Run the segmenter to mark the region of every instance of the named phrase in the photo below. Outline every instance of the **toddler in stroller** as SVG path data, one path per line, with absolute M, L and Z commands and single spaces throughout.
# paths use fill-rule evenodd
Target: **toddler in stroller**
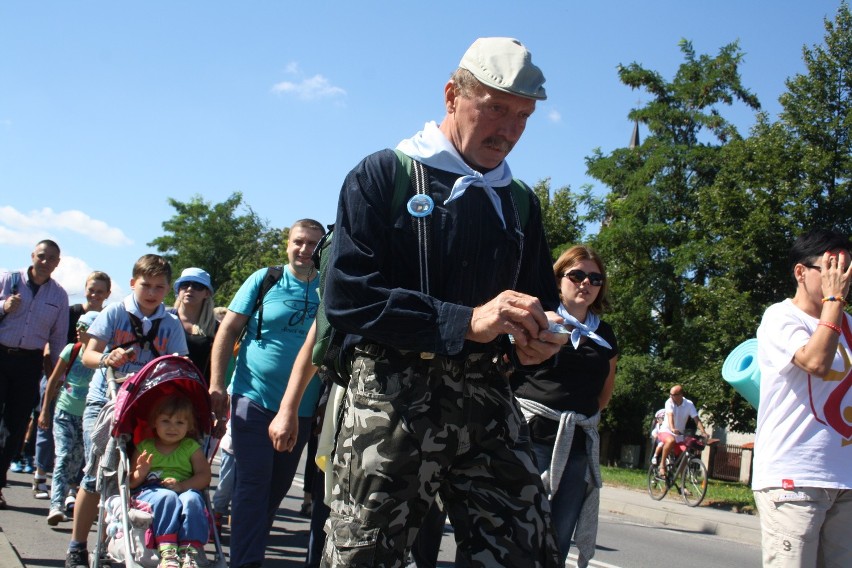
M 132 535 L 131 525 L 135 526 L 133 514 L 146 509 L 152 516 L 145 540 L 147 547 L 158 549 L 160 568 L 194 568 L 204 560 L 203 548 L 211 535 L 209 503 L 204 492 L 211 481 L 211 469 L 199 441 L 200 435 L 209 433 L 211 428 L 210 404 L 204 380 L 193 364 L 183 357 L 163 356 L 149 363 L 124 383 L 116 395 L 112 412 L 111 443 L 116 449 L 119 463 L 114 475 L 120 497 L 123 530 L 119 533 Z M 130 566 L 134 561 L 142 565 L 149 565 L 152 554 L 132 547 L 126 548 L 109 546 L 110 556 L 115 557 L 114 551 L 119 551 L 119 560 Z M 107 447 L 98 467 L 98 477 L 110 474 L 110 451 Z M 214 535 L 217 561 L 223 562 L 218 535 Z M 99 520 L 99 534 L 102 534 L 103 520 Z M 127 458 L 132 443 L 132 457 Z M 115 530 L 106 530 L 110 537 Z
M 153 518 L 152 529 L 161 559 L 160 568 L 197 568 L 196 553 L 202 549 L 209 536 L 209 528 L 204 499 L 201 493 L 210 483 L 211 475 L 210 467 L 198 441 L 192 401 L 184 395 L 162 396 L 148 416 L 153 436 L 138 442 L 131 461 L 133 468 L 129 477 L 129 485 L 136 499 L 151 504 Z

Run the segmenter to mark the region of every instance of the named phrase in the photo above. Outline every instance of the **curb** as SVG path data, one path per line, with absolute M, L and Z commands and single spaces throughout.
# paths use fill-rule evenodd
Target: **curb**
M 4 531 L 0 527 L 0 568 L 23 568 L 24 566 L 17 552 L 8 540 Z
M 760 528 L 755 528 L 743 523 L 716 521 L 706 517 L 701 517 L 694 514 L 683 514 L 663 509 L 607 499 L 601 499 L 601 508 L 611 512 L 643 520 L 650 521 L 682 530 L 718 536 L 727 539 L 760 546 L 761 542 L 761 535 Z

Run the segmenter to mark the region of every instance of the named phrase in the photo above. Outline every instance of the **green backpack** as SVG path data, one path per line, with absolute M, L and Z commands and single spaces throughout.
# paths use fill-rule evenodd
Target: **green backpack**
M 318 293 L 321 299 L 316 318 L 316 340 L 312 353 L 312 363 L 318 367 L 318 373 L 323 380 L 329 379 L 345 388 L 348 384 L 349 378 L 342 362 L 341 352 L 346 334 L 333 328 L 327 320 L 323 299 L 327 268 L 329 264 L 334 228 L 333 224 L 318 244 L 312 257 L 319 274 Z M 400 167 L 396 168 L 395 184 L 391 207 L 391 218 L 402 207 L 412 188 L 416 188 L 414 169 L 417 167 L 411 157 L 395 149 L 395 153 Z M 526 227 L 529 216 L 531 189 L 519 180 L 513 179 L 510 185 L 521 226 Z M 423 189 L 428 194 L 428 175 Z M 426 218 L 421 218 L 417 221 L 427 222 Z M 425 268 L 421 262 L 421 271 Z M 421 242 L 421 249 L 426 249 Z

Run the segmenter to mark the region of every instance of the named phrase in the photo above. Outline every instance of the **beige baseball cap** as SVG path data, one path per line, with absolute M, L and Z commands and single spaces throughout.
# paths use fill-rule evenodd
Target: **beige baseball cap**
M 532 63 L 530 51 L 517 39 L 501 37 L 478 38 L 466 52 L 462 58 L 459 67 L 468 70 L 483 84 L 501 91 L 537 100 L 547 99 L 544 87 L 545 77 L 539 68 Z

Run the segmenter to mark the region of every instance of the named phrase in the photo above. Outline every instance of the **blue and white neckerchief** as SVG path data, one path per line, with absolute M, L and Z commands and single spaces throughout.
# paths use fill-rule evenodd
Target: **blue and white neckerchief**
M 430 167 L 462 175 L 455 182 L 449 196 L 444 203 L 444 205 L 462 196 L 470 185 L 480 186 L 484 188 L 504 228 L 506 227 L 500 199 L 494 187 L 507 187 L 512 181 L 512 174 L 505 160 L 492 170 L 483 174 L 469 167 L 455 148 L 443 134 L 435 121 L 427 122 L 423 130 L 411 137 L 400 142 L 397 147 L 400 151 Z
M 600 345 L 609 349 L 612 349 L 611 345 L 602 337 L 595 332 L 601 322 L 599 316 L 588 310 L 585 323 L 581 323 L 572 315 L 571 315 L 564 306 L 560 304 L 557 309 L 557 314 L 565 320 L 565 324 L 572 326 L 571 337 L 571 343 L 576 350 L 579 345 L 582 336 L 586 336 L 593 341 Z

